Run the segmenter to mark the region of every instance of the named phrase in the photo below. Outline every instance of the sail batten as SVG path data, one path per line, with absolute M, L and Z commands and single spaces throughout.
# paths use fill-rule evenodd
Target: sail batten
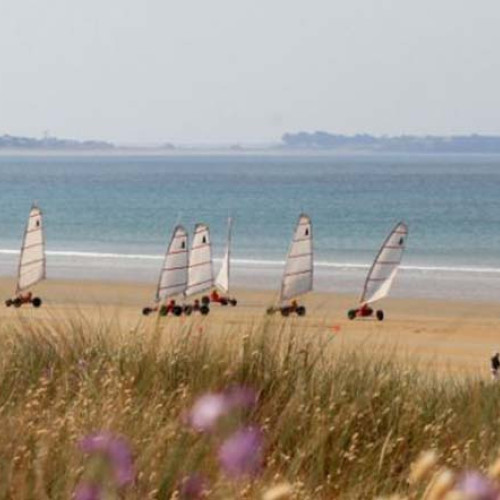
M 188 237 L 187 232 L 183 226 L 178 225 L 174 229 L 172 236 L 169 243 L 160 275 L 156 296 L 157 301 L 163 300 L 170 297 L 184 293 L 187 285 L 188 247 Z
M 312 290 L 313 284 L 313 240 L 312 225 L 310 217 L 305 214 L 301 214 L 296 225 L 294 233 L 287 257 L 282 283 L 279 300 L 283 302 L 304 294 Z
M 365 282 L 360 300 L 361 305 L 369 304 L 382 299 L 387 296 L 394 280 L 400 265 L 405 248 L 406 239 L 408 234 L 408 226 L 403 222 L 399 222 L 390 233 L 382 245 L 370 269 Z
M 214 283 L 213 274 L 211 242 L 209 229 L 206 224 L 197 224 L 195 227 L 192 244 L 189 254 L 188 277 L 188 282 L 185 295 L 188 296 L 200 293 L 212 287 Z
M 229 293 L 230 279 L 230 263 L 231 249 L 232 227 L 232 219 L 230 216 L 228 219 L 227 240 L 225 253 L 223 258 L 221 267 L 215 281 L 215 285 L 224 293 Z

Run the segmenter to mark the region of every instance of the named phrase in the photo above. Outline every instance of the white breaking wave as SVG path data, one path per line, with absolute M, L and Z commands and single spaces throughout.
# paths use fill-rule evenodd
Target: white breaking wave
M 75 257 L 101 259 L 99 258 L 108 259 L 153 260 L 163 260 L 163 255 L 137 254 L 108 253 L 92 252 L 70 251 L 46 251 L 46 255 L 50 256 L 65 257 Z M 0 255 L 19 255 L 20 251 L 18 250 L 4 249 L 0 249 Z
M 488 267 L 490 268 L 476 267 L 462 267 L 440 266 L 410 265 L 401 265 L 398 269 L 405 271 L 420 271 L 425 272 L 429 271 L 446 272 L 481 273 L 489 274 L 494 273 L 500 274 L 500 268 Z M 313 264 L 315 268 L 352 269 L 366 270 L 370 268 L 370 264 L 358 263 L 348 263 L 325 261 L 317 261 Z M 283 266 L 286 261 L 251 259 L 234 259 L 231 261 L 235 264 L 254 266 L 266 266 L 270 267 Z
M 69 258 L 98 259 L 135 260 L 160 261 L 165 257 L 161 255 L 147 254 L 136 254 L 97 252 L 46 250 L 46 256 Z M 463 267 L 419 265 L 401 265 L 399 270 L 406 271 L 431 272 L 460 273 L 500 274 L 500 268 L 492 267 L 475 267 L 465 266 Z M 345 262 L 317 261 L 313 264 L 316 269 L 327 268 L 349 270 L 365 270 L 370 268 L 370 264 Z M 251 259 L 231 259 L 232 264 L 239 266 L 266 267 L 272 268 L 281 267 L 285 264 L 285 260 Z M 11 255 L 15 256 L 19 255 L 20 251 L 12 249 L 0 249 L 0 255 Z M 215 258 L 214 262 L 221 262 L 223 258 Z

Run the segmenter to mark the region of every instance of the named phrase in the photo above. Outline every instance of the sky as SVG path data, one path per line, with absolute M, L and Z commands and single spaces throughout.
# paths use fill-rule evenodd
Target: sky
M 500 28 L 500 2 L 493 0 L 111 0 L 0 0 L 0 133 L 39 137 L 46 131 L 55 136 L 82 139 L 102 139 L 124 144 L 183 143 L 245 143 L 278 141 L 284 132 L 324 130 L 340 134 L 371 133 L 376 135 L 423 134 L 446 135 L 476 133 L 500 135 Z

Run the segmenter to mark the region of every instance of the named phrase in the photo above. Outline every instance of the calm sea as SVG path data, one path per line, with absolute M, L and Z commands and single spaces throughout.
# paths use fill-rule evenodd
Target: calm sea
M 409 224 L 410 233 L 402 270 L 393 291 L 395 296 L 421 296 L 494 300 L 500 300 L 500 156 L 406 155 L 376 156 L 346 156 L 173 155 L 164 157 L 140 156 L 101 157 L 97 156 L 0 157 L 0 273 L 13 276 L 26 217 L 32 201 L 37 201 L 44 212 L 50 277 L 113 279 L 150 281 L 153 289 L 170 231 L 177 220 L 190 230 L 197 221 L 207 222 L 212 229 L 216 258 L 223 253 L 227 214 L 234 216 L 233 285 L 278 288 L 283 261 L 297 216 L 302 210 L 310 215 L 314 224 L 316 289 L 358 294 L 369 265 L 386 235 L 397 221 L 404 220 Z

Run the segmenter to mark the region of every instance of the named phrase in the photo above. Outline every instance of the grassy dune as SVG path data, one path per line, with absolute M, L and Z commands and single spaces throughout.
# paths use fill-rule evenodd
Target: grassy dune
M 266 321 L 246 327 L 229 327 L 217 332 L 206 331 L 204 322 L 194 319 L 184 322 L 169 318 L 130 330 L 115 319 L 98 318 L 93 322 L 78 314 L 49 322 L 22 321 L 2 327 L 0 342 L 0 499 L 69 499 L 79 483 L 99 474 L 95 461 L 80 449 L 79 441 L 93 432 L 105 431 L 126 438 L 133 452 L 135 481 L 119 490 L 109 489 L 106 498 L 178 498 L 181 480 L 197 471 L 206 477 L 210 498 L 260 498 L 274 485 L 287 482 L 294 492 L 285 498 L 368 498 L 395 493 L 420 499 L 426 484 L 409 486 L 410 465 L 423 450 L 436 449 L 442 464 L 456 470 L 484 468 L 496 458 L 500 442 L 500 393 L 497 385 L 474 380 L 456 380 L 425 374 L 425 370 L 401 365 L 385 352 L 352 352 L 335 345 L 334 336 L 318 335 L 312 338 L 303 333 L 299 322 Z M 253 388 L 259 396 L 254 408 L 236 413 L 227 426 L 254 425 L 263 431 L 263 465 L 260 474 L 253 478 L 227 479 L 216 459 L 222 436 L 194 431 L 186 422 L 186 414 L 200 395 L 236 385 Z

